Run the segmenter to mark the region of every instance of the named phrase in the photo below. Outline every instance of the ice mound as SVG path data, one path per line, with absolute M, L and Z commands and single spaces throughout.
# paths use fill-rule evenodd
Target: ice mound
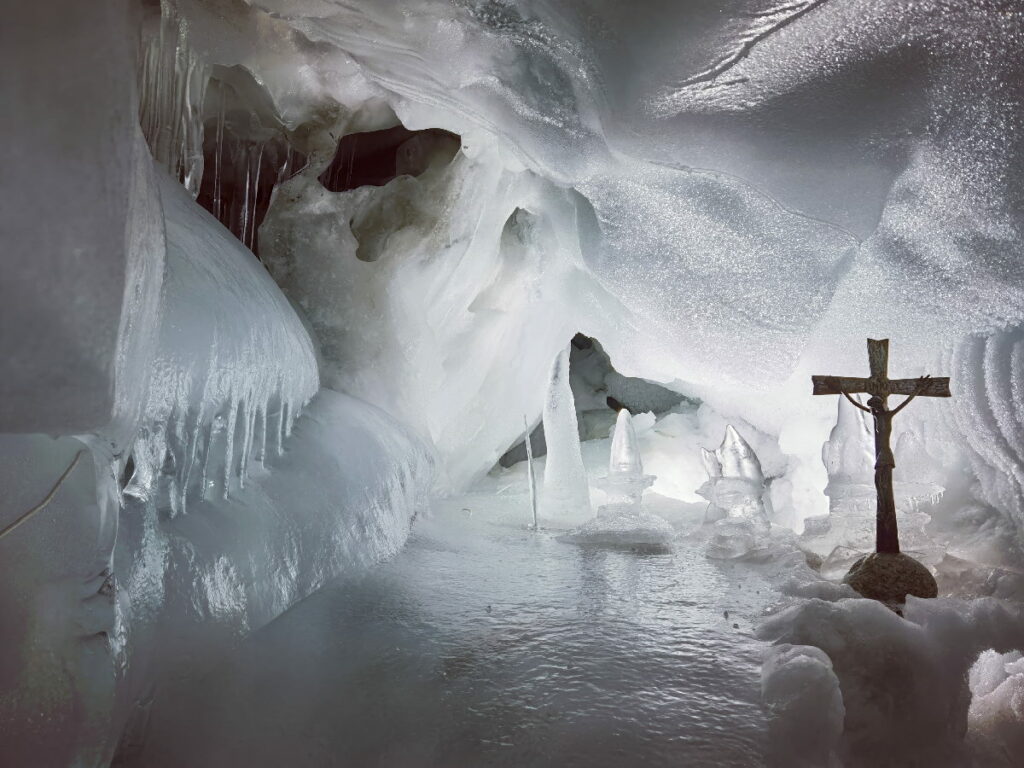
M 766 652 L 762 672 L 762 701 L 769 714 L 769 731 L 770 747 L 774 754 L 787 754 L 786 768 L 825 768 L 839 765 L 835 752 L 844 728 L 845 709 L 839 683 L 828 655 L 818 647 L 783 644 L 773 646 Z
M 663 518 L 642 508 L 629 504 L 623 505 L 607 505 L 602 508 L 602 514 L 593 518 L 577 528 L 558 538 L 562 540 L 580 545 L 631 549 L 635 548 L 661 550 L 669 548 L 676 532 L 672 525 Z
M 909 596 L 902 618 L 879 602 L 864 599 L 810 600 L 780 611 L 764 621 L 757 634 L 779 647 L 769 652 L 765 673 L 766 704 L 772 707 L 777 687 L 795 688 L 783 675 L 794 674 L 773 660 L 792 646 L 811 646 L 823 651 L 840 686 L 845 717 L 837 740 L 833 721 L 821 710 L 813 719 L 825 728 L 818 743 L 808 735 L 790 742 L 775 740 L 775 761 L 782 765 L 806 765 L 809 754 L 819 754 L 832 745 L 843 765 L 918 766 L 949 768 L 970 764 L 969 744 L 964 741 L 972 698 L 967 672 L 982 651 L 1010 652 L 1024 647 L 1024 614 L 1020 607 L 989 598 L 967 601 L 944 599 L 921 600 Z M 809 664 L 799 674 L 806 686 L 793 704 L 773 710 L 784 720 L 792 712 L 794 720 L 773 724 L 775 733 L 795 733 L 806 724 L 800 719 L 815 702 L 831 707 L 833 685 L 821 664 Z M 989 722 L 995 733 L 1010 712 L 1000 699 Z M 980 670 L 971 682 L 980 696 L 977 711 L 980 718 L 988 688 L 979 682 Z M 1012 667 L 993 675 L 991 680 L 1013 679 Z M 985 765 L 1012 766 L 1011 753 L 1004 753 L 999 761 Z M 1019 730 L 1015 724 L 1005 736 L 1011 745 Z

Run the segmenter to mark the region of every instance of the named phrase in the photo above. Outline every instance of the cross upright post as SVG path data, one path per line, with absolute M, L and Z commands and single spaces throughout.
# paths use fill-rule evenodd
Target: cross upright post
M 877 495 L 876 518 L 876 552 L 895 554 L 900 553 L 892 476 L 895 462 L 891 447 L 892 419 L 916 396 L 950 397 L 949 377 L 935 378 L 924 376 L 917 379 L 905 379 L 889 380 L 888 375 L 888 339 L 880 340 L 867 339 L 870 376 L 866 378 L 827 376 L 812 376 L 813 395 L 843 395 L 856 407 L 872 414 L 874 422 L 875 456 L 875 483 Z M 892 410 L 888 408 L 887 397 L 892 394 L 909 395 L 899 406 Z M 870 395 L 866 408 L 850 396 L 855 393 L 866 393 Z

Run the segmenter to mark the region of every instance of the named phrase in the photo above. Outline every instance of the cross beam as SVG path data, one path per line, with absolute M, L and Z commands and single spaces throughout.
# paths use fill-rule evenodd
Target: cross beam
M 871 395 L 867 408 L 851 399 L 852 404 L 861 409 L 870 411 L 873 417 L 876 455 L 875 478 L 877 497 L 876 526 L 876 552 L 900 553 L 892 479 L 895 462 L 890 445 L 893 417 L 915 396 L 950 397 L 949 378 L 888 379 L 888 339 L 880 340 L 867 339 L 870 377 L 866 378 L 831 376 L 812 376 L 814 395 L 848 395 L 856 393 L 866 393 Z M 908 395 L 908 399 L 894 410 L 889 410 L 886 401 L 887 397 L 894 394 Z
M 923 385 L 919 379 L 901 379 L 891 380 L 887 378 L 888 348 L 888 339 L 880 340 L 868 339 L 868 353 L 871 376 L 867 378 L 814 375 L 812 379 L 814 395 L 841 395 L 844 391 L 848 394 L 865 393 L 885 398 L 890 395 L 912 395 L 934 397 L 951 397 L 948 377 L 928 379 Z

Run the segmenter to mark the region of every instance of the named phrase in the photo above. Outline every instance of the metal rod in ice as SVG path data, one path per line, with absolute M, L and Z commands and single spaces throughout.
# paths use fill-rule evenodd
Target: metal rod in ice
M 538 530 L 538 510 L 536 490 L 536 483 L 530 430 L 525 413 L 523 417 L 524 423 L 524 429 L 528 468 L 528 482 L 533 518 L 533 526 L 534 530 Z

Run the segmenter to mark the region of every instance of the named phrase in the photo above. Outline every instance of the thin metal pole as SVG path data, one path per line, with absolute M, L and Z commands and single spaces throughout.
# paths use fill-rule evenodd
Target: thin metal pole
M 533 518 L 533 529 L 538 531 L 538 510 L 536 490 L 536 482 L 534 468 L 532 447 L 529 426 L 525 413 L 523 417 L 524 425 L 525 443 L 527 455 L 529 488 Z

